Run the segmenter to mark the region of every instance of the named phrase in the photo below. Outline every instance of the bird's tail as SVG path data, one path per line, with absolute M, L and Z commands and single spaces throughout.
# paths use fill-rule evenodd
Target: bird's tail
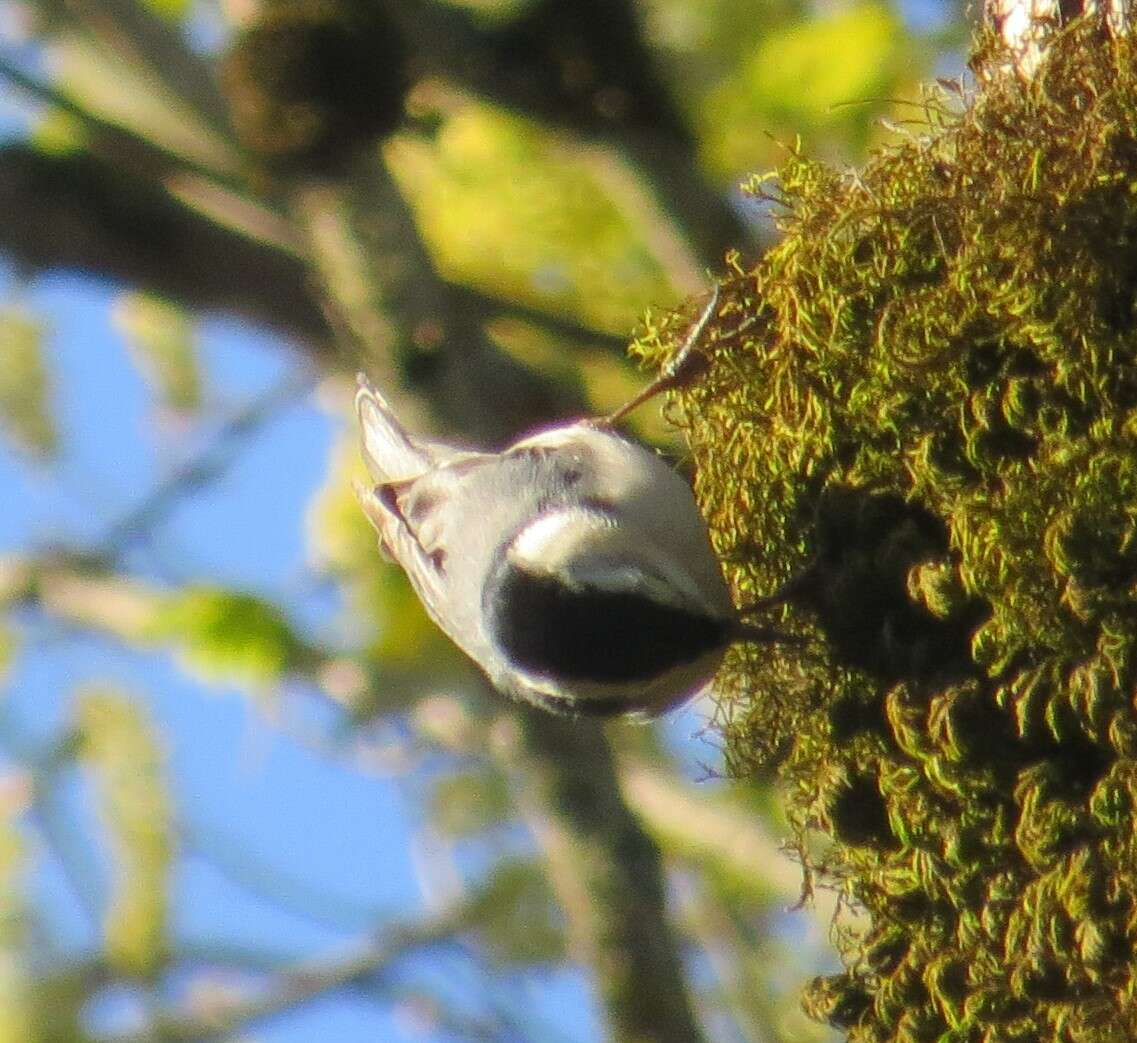
M 363 458 L 369 472 L 377 483 L 397 482 L 417 477 L 431 468 L 432 460 L 428 452 L 411 437 L 395 416 L 385 400 L 361 372 L 357 377 L 358 387 L 355 398 L 355 407 L 361 429 Z

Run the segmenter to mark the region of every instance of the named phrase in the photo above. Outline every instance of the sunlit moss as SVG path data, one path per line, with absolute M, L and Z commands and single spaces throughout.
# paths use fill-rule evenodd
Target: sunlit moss
M 680 403 L 698 465 L 698 494 L 740 600 L 770 592 L 795 575 L 783 624 L 812 631 L 818 640 L 802 652 L 740 647 L 721 678 L 728 761 L 740 774 L 778 762 L 796 827 L 829 836 L 824 867 L 869 914 L 870 927 L 845 939 L 846 971 L 808 989 L 808 1009 L 848 1028 L 852 1040 L 1108 1041 L 1137 1038 L 1137 866 L 1132 813 L 1137 793 L 1137 614 L 1137 47 L 1076 28 L 1055 43 L 1049 63 L 1031 85 L 995 83 L 958 114 L 958 97 L 931 98 L 921 133 L 852 173 L 791 155 L 776 179 L 756 186 L 780 212 L 786 238 L 755 269 L 732 274 L 710 339 L 711 369 Z M 665 336 L 643 349 L 659 358 Z

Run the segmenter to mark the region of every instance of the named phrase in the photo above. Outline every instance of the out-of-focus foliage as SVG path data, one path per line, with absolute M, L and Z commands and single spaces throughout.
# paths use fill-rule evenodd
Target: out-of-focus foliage
M 526 323 L 503 320 L 490 326 L 491 334 L 504 351 L 532 369 L 553 375 L 565 383 L 577 387 L 588 405 L 588 412 L 597 415 L 608 415 L 633 398 L 643 386 L 644 376 L 629 360 L 600 349 L 581 348 Z M 679 450 L 675 429 L 655 410 L 638 410 L 628 420 L 628 426 L 638 437 L 656 444 Z
M 374 529 L 360 510 L 353 483 L 367 481 L 354 432 L 349 428 L 343 439 L 332 444 L 327 480 L 310 504 L 307 521 L 309 546 L 318 565 L 339 576 L 344 586 L 351 629 L 360 640 L 366 641 L 369 655 L 388 666 L 431 665 L 442 675 L 454 669 L 456 658 L 450 645 L 433 626 L 401 570 L 384 560 Z
M 186 312 L 172 303 L 147 294 L 130 293 L 123 296 L 116 307 L 115 318 L 144 376 L 152 383 L 162 403 L 174 410 L 187 411 L 197 408 L 201 400 L 201 380 L 195 346 L 193 324 Z
M 176 22 L 186 17 L 190 12 L 190 5 L 189 0 L 145 0 L 145 7 L 164 19 Z
M 755 269 L 736 272 L 723 294 L 709 375 L 683 399 L 699 467 L 699 494 L 736 587 L 746 594 L 774 589 L 791 574 L 787 626 L 811 619 L 818 643 L 787 657 L 741 648 L 732 657 L 727 757 L 741 773 L 778 763 L 799 832 L 818 830 L 831 842 L 818 863 L 870 916 L 869 926 L 844 938 L 847 972 L 814 983 L 809 1008 L 848 1030 L 850 1040 L 1114 1041 L 1137 1036 L 1137 883 L 1132 810 L 1137 802 L 1133 597 L 1137 578 L 1137 357 L 1133 335 L 1137 96 L 1133 40 L 1103 42 L 1096 29 L 1079 27 L 1057 40 L 1032 84 L 1000 80 L 965 105 L 952 93 L 929 95 L 926 127 L 852 175 L 797 155 L 756 188 L 779 208 L 785 238 Z
M 476 771 L 456 772 L 439 781 L 432 790 L 432 805 L 433 819 L 437 827 L 445 833 L 456 837 L 476 835 L 506 820 L 513 812 L 513 805 L 505 779 L 500 773 L 484 768 Z
M 45 42 L 59 87 L 65 95 L 73 98 L 87 111 L 139 133 L 143 138 L 193 162 L 201 162 L 211 169 L 226 170 L 236 163 L 235 149 L 208 125 L 173 85 L 163 80 L 163 70 L 138 61 L 122 60 L 125 56 L 99 41 L 97 35 L 74 27 L 62 27 L 50 34 Z M 29 5 L 53 13 L 51 3 Z
M 510 963 L 539 964 L 564 959 L 565 943 L 555 900 L 544 873 L 529 860 L 504 859 L 495 866 L 488 880 L 482 885 L 469 917 L 496 958 Z
M 86 126 L 81 119 L 62 110 L 53 110 L 45 115 L 32 130 L 32 138 L 38 150 L 47 155 L 67 155 L 80 153 L 89 142 Z
M 667 58 L 669 75 L 685 85 L 681 97 L 698 125 L 704 160 L 716 176 L 730 182 L 740 170 L 755 171 L 781 158 L 781 142 L 803 141 L 807 147 L 840 158 L 862 149 L 878 134 L 878 116 L 914 94 L 927 55 L 924 44 L 903 31 L 895 6 L 869 1 L 809 10 L 794 2 L 772 2 L 758 6 L 746 0 L 728 0 L 713 4 L 692 4 L 677 0 L 649 0 L 649 28 Z
M 158 972 L 166 952 L 169 871 L 174 854 L 172 811 L 166 785 L 164 756 L 158 739 L 140 702 L 112 689 L 89 688 L 79 693 L 76 702 L 76 740 L 80 761 L 90 774 L 96 791 L 100 816 L 107 832 L 113 860 L 113 893 L 104 918 L 106 957 L 115 967 L 131 975 L 148 976 Z
M 416 103 L 441 124 L 430 136 L 396 135 L 388 146 L 389 160 L 420 219 L 422 230 L 443 271 L 463 281 L 570 314 L 598 330 L 625 331 L 636 321 L 638 302 L 674 299 L 664 261 L 651 246 L 662 217 L 645 189 L 612 151 L 581 144 L 519 117 L 461 95 L 425 88 Z
M 6 680 L 10 668 L 19 648 L 19 639 L 12 631 L 6 628 L 0 628 L 0 684 Z
M 707 107 L 710 160 L 718 170 L 736 170 L 755 154 L 755 134 L 770 134 L 789 142 L 804 136 L 808 147 L 823 145 L 834 152 L 864 147 L 875 132 L 879 101 L 905 95 L 912 87 L 910 42 L 900 33 L 896 15 L 885 4 L 865 3 L 834 9 L 819 19 L 772 26 L 742 66 L 711 93 Z M 843 61 L 833 61 L 837 52 L 845 56 Z
M 484 19 L 490 24 L 505 22 L 510 18 L 524 12 L 526 8 L 534 7 L 533 0 L 442 0 L 447 4 L 459 8 L 466 9 Z
M 33 984 L 30 971 L 24 960 L 26 949 L 25 929 L 24 872 L 26 860 L 26 845 L 20 830 L 18 816 L 23 809 L 19 793 L 26 788 L 16 775 L 0 776 L 0 1040 L 34 1040 L 37 1032 L 33 1006 Z
M 259 10 L 260 17 L 240 28 L 221 67 L 235 131 L 247 147 L 279 171 L 318 173 L 336 172 L 354 154 L 401 123 L 406 82 L 406 50 L 395 20 L 387 16 L 380 5 L 341 3 L 336 0 L 280 0 Z
M 0 311 L 0 358 L 4 359 L 0 371 L 0 420 L 9 436 L 22 447 L 41 457 L 50 456 L 56 447 L 57 433 L 48 402 L 49 386 L 48 368 L 44 358 L 45 327 L 40 319 L 21 308 L 8 307 Z
M 173 644 L 187 669 L 208 682 L 251 686 L 255 690 L 262 690 L 282 680 L 288 672 L 302 672 L 308 661 L 308 651 L 277 606 L 257 596 L 210 585 L 198 585 L 185 588 L 165 599 L 150 622 L 150 637 Z

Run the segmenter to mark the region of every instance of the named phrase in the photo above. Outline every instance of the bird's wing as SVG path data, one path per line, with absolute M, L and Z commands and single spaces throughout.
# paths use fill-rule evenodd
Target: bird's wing
M 461 512 L 455 513 L 462 487 L 470 475 L 497 459 L 493 455 L 460 450 L 446 444 L 422 440 L 406 432 L 381 396 L 362 376 L 355 401 L 363 433 L 363 454 L 373 484 L 356 483 L 355 491 L 366 516 L 378 533 L 384 551 L 403 568 L 426 609 L 435 622 L 466 651 L 475 621 L 465 618 L 470 606 L 455 606 L 448 601 L 452 581 L 451 568 L 470 564 L 462 557 L 448 561 L 448 550 L 456 535 L 466 544 L 468 524 L 477 524 L 477 518 L 461 522 Z
M 405 502 L 407 490 L 415 484 L 414 480 L 404 483 L 386 483 L 370 487 L 357 483 L 355 491 L 364 512 L 378 533 L 383 548 L 404 570 L 429 614 L 443 629 L 449 631 L 441 615 L 442 600 L 445 588 L 445 555 L 436 548 L 425 547 L 400 502 Z
M 438 441 L 410 435 L 380 393 L 361 372 L 357 377 L 358 387 L 355 398 L 355 408 L 361 428 L 363 458 L 372 479 L 379 483 L 401 482 L 420 476 L 433 469 L 465 459 L 485 455 Z
M 425 473 L 433 464 L 430 455 L 404 428 L 381 395 L 362 373 L 357 376 L 358 386 L 355 398 L 355 408 L 360 424 L 362 439 L 362 454 L 369 473 L 378 482 L 402 481 Z
M 480 609 L 480 599 L 485 543 L 496 529 L 482 537 L 479 518 L 464 518 L 461 510 L 454 510 L 462 494 L 460 486 L 494 457 L 481 456 L 434 469 L 410 481 L 355 487 L 363 510 L 378 532 L 384 549 L 403 569 L 430 617 L 459 647 L 478 663 L 487 663 L 487 651 Z

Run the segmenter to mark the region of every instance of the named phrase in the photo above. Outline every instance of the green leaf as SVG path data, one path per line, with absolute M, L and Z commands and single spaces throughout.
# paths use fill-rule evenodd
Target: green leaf
M 108 833 L 115 863 L 114 891 L 104 919 L 104 937 L 108 959 L 123 972 L 147 977 L 156 971 L 165 954 L 169 872 L 174 850 L 171 802 L 167 791 L 164 753 L 155 730 L 139 702 L 112 688 L 89 688 L 78 694 L 75 716 L 81 762 L 92 775 L 97 792 L 100 817 Z
M 150 631 L 151 637 L 172 641 L 187 669 L 209 683 L 267 686 L 277 683 L 290 671 L 303 669 L 309 660 L 309 651 L 276 606 L 256 596 L 217 587 L 201 585 L 188 587 L 170 597 L 158 612 Z
M 49 457 L 57 448 L 57 432 L 48 408 L 48 375 L 43 356 L 44 323 L 23 309 L 11 307 L 0 310 L 0 357 L 5 362 L 0 368 L 0 420 L 11 438 L 22 447 L 41 457 Z
M 30 140 L 37 150 L 50 156 L 65 156 L 82 152 L 88 143 L 89 135 L 87 126 L 78 116 L 60 109 L 48 109 L 33 127 L 30 134 Z
M 430 141 L 407 134 L 393 136 L 384 150 L 391 169 L 414 209 L 423 236 L 445 277 L 572 316 L 595 328 L 617 332 L 627 331 L 648 302 L 675 299 L 670 272 L 688 269 L 692 262 L 671 239 L 668 258 L 655 248 L 661 237 L 674 232 L 658 213 L 650 191 L 618 155 L 604 148 L 572 144 L 536 123 L 484 104 L 466 100 L 441 110 L 442 126 Z
M 189 15 L 191 8 L 191 0 L 142 0 L 142 5 L 161 19 L 171 22 L 177 22 L 185 18 Z
M 121 296 L 114 309 L 115 322 L 125 338 L 135 363 L 166 406 L 179 411 L 192 411 L 201 404 L 201 381 L 195 344 L 193 323 L 185 311 L 173 303 L 152 294 L 133 292 Z
M 752 50 L 708 94 L 699 117 L 706 161 L 724 177 L 771 162 L 785 153 L 778 141 L 803 140 L 828 152 L 864 148 L 875 128 L 879 117 L 889 109 L 886 99 L 906 96 L 923 56 L 888 6 L 876 2 L 835 7 L 831 13 L 817 18 L 779 20 Z

